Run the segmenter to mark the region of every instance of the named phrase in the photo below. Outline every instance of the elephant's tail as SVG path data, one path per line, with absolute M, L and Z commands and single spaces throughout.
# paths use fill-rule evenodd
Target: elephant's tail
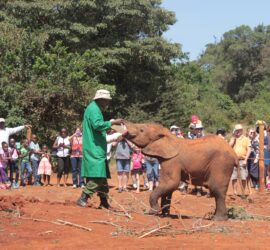
M 240 168 L 239 160 L 237 158 L 235 161 L 235 167 L 237 168 L 237 172 L 238 180 L 241 190 L 241 196 L 244 197 L 245 197 L 245 191 L 243 186 L 241 177 Z

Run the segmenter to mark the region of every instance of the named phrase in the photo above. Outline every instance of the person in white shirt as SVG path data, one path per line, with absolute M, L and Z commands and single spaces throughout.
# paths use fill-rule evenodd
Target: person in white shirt
M 17 133 L 21 131 L 26 128 L 27 129 L 31 129 L 31 125 L 26 125 L 20 126 L 13 128 L 6 128 L 5 125 L 5 120 L 4 118 L 0 118 L 0 149 L 2 146 L 1 147 L 3 141 L 4 142 L 8 143 L 9 141 L 9 136 Z
M 60 182 L 63 174 L 64 176 L 64 187 L 67 187 L 67 181 L 70 168 L 70 154 L 71 144 L 69 139 L 68 132 L 66 128 L 62 128 L 59 135 L 56 139 L 53 145 L 53 148 L 57 150 L 57 160 L 58 164 L 57 177 L 57 187 L 60 187 Z

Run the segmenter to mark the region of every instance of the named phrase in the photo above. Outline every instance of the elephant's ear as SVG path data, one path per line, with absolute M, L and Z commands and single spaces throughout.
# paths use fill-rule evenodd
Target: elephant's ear
M 153 156 L 157 156 L 165 159 L 169 159 L 175 157 L 179 152 L 179 146 L 177 142 L 168 136 L 165 135 L 159 139 L 151 143 L 144 148 L 142 150 L 143 153 L 147 155 Z

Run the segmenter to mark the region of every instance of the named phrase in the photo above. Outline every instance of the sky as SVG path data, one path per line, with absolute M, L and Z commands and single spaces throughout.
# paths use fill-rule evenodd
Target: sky
M 253 28 L 259 24 L 270 25 L 270 0 L 192 0 L 163 0 L 162 6 L 167 9 L 175 12 L 176 14 L 177 22 L 163 35 L 170 41 L 180 43 L 184 52 L 190 52 L 189 56 L 191 60 L 197 59 L 200 54 L 204 51 L 206 44 L 213 43 L 221 38 L 224 33 L 241 25 L 245 24 Z

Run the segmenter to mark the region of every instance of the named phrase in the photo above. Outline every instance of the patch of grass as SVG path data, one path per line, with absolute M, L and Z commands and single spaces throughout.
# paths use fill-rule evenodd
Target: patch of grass
M 229 207 L 227 214 L 228 214 L 228 218 L 230 219 L 245 220 L 250 220 L 254 219 L 253 216 L 249 215 L 245 209 L 246 208 L 234 206 L 230 208 Z

